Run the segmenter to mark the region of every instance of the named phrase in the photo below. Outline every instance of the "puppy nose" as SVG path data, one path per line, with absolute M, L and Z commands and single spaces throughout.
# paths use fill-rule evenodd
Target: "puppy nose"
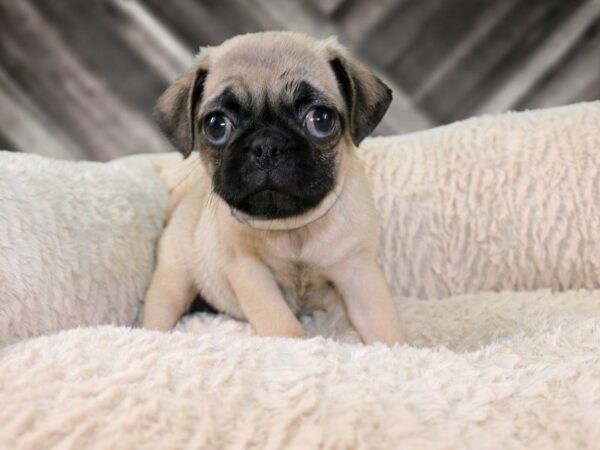
M 251 151 L 252 157 L 256 165 L 259 169 L 267 171 L 275 168 L 279 162 L 281 152 L 278 144 L 269 139 L 258 139 L 252 144 Z

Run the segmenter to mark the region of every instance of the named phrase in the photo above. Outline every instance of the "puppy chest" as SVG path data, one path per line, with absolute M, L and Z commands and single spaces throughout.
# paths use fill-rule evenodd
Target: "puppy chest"
M 330 282 L 321 275 L 317 269 L 306 264 L 285 262 L 271 266 L 271 269 L 285 299 L 292 310 L 296 313 L 303 311 L 318 309 L 327 309 L 337 302 L 339 297 L 335 288 Z

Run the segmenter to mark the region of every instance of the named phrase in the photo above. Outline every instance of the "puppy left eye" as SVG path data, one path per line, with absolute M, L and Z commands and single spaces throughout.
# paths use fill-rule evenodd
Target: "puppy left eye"
M 306 115 L 304 121 L 304 126 L 312 137 L 319 139 L 325 139 L 333 135 L 336 130 L 336 118 L 333 110 L 323 107 L 313 107 Z

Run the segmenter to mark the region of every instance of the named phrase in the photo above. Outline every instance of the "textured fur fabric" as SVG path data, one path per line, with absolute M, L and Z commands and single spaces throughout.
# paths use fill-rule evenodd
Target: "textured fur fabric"
M 218 316 L 195 316 L 182 321 L 180 331 L 168 334 L 133 329 L 105 327 L 74 330 L 19 343 L 0 352 L 0 448 L 36 450 L 46 448 L 77 449 L 336 449 L 556 449 L 597 448 L 600 436 L 600 295 L 597 291 L 558 293 L 542 291 L 530 293 L 471 294 L 438 301 L 406 300 L 399 303 L 411 346 L 389 349 L 381 345 L 368 347 L 321 338 L 302 340 L 254 338 L 248 325 Z M 303 320 L 311 331 L 345 330 L 334 318 L 317 315 Z M 354 341 L 349 332 L 345 340 Z
M 221 316 L 198 315 L 185 317 L 172 334 L 111 327 L 79 329 L 25 341 L 0 349 L 0 448 L 252 448 L 271 449 L 342 448 L 375 449 L 416 448 L 594 448 L 600 440 L 600 202 L 600 102 L 548 110 L 481 118 L 407 136 L 367 140 L 361 153 L 370 174 L 381 219 L 381 261 L 391 285 L 411 345 L 389 349 L 381 345 L 363 347 L 342 316 L 317 312 L 302 319 L 312 339 L 292 340 L 254 337 L 249 325 Z M 128 159 L 131 166 L 150 158 L 175 192 L 196 163 L 171 155 Z
M 48 159 L 33 155 L 0 152 L 0 346 L 23 338 L 77 326 L 107 324 L 127 325 L 132 323 L 142 301 L 153 270 L 155 240 L 161 231 L 167 194 L 151 163 L 140 159 L 130 158 L 107 164 L 84 162 L 68 162 Z
M 366 161 L 380 215 L 382 262 L 396 295 L 424 298 L 439 298 L 460 293 L 509 289 L 514 290 L 548 288 L 559 290 L 600 287 L 600 101 L 546 110 L 478 118 L 424 132 L 396 137 L 372 139 L 365 142 L 363 156 Z

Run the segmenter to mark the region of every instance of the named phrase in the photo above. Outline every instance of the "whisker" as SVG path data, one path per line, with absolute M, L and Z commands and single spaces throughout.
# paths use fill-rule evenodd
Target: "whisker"
M 180 179 L 178 183 L 172 188 L 174 190 L 180 187 L 182 183 L 186 182 L 191 174 L 196 171 L 196 169 L 201 165 L 201 161 L 199 158 L 196 163 L 192 164 L 187 173 L 184 177 Z M 179 172 L 181 172 L 184 168 L 185 166 L 181 167 L 180 165 Z M 184 162 L 186 161 L 181 161 Z M 171 175 L 170 173 L 169 176 Z M 178 174 L 173 174 L 176 175 Z
M 205 205 L 207 209 L 211 210 L 215 210 L 217 205 L 218 195 L 214 189 L 215 188 L 212 188 L 208 195 L 206 199 Z

